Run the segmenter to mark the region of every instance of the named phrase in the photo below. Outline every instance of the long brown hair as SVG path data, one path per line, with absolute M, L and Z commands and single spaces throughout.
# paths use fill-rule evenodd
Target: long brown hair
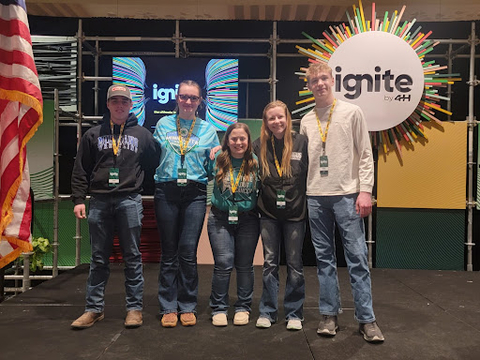
M 291 156 L 293 148 L 292 129 L 292 122 L 291 115 L 285 103 L 279 100 L 276 100 L 266 105 L 264 109 L 262 118 L 263 118 L 260 137 L 260 160 L 262 171 L 262 179 L 271 176 L 267 159 L 267 150 L 268 142 L 271 142 L 272 133 L 268 127 L 267 111 L 273 108 L 278 107 L 282 108 L 285 112 L 286 120 L 286 127 L 284 137 L 284 146 L 282 154 L 282 162 L 280 165 L 283 171 L 282 176 L 287 177 L 292 177 L 291 160 Z
M 229 126 L 227 129 L 222 142 L 222 152 L 217 158 L 216 163 L 216 167 L 218 170 L 215 179 L 218 185 L 220 186 L 225 176 L 229 176 L 229 173 L 231 165 L 231 154 L 230 149 L 228 145 L 229 137 L 231 133 L 234 129 L 243 129 L 246 133 L 248 137 L 248 145 L 245 153 L 243 157 L 245 161 L 244 172 L 244 178 L 249 179 L 250 174 L 252 174 L 258 169 L 258 165 L 257 161 L 253 157 L 253 152 L 252 147 L 251 136 L 249 128 L 246 124 L 237 122 Z

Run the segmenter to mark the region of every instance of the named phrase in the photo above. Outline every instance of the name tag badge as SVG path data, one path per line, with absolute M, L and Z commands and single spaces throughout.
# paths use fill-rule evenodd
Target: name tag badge
M 115 187 L 119 185 L 119 168 L 110 168 L 109 171 L 109 178 L 108 183 L 109 181 L 109 187 Z
M 234 205 L 233 205 L 229 207 L 228 216 L 228 223 L 231 224 L 238 224 L 238 206 Z
M 286 207 L 285 190 L 277 190 L 276 203 L 277 208 L 279 209 L 283 209 Z
M 321 157 L 320 155 L 320 173 L 321 177 L 325 177 L 328 176 L 328 158 L 326 155 L 322 155 Z
M 187 184 L 187 169 L 185 168 L 178 168 L 178 175 L 177 182 L 177 186 L 186 186 Z
M 295 160 L 300 161 L 302 158 L 302 153 L 300 152 L 292 152 L 291 156 L 291 160 Z

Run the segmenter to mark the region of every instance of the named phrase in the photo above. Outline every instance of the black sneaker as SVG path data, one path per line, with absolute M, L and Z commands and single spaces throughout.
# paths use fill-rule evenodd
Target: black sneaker
M 317 331 L 317 334 L 324 336 L 335 336 L 337 331 L 339 327 L 338 328 L 337 316 L 331 315 L 322 315 L 322 318 L 319 323 Z
M 373 323 L 360 324 L 359 329 L 359 331 L 367 342 L 378 343 L 384 342 L 384 337 L 381 331 L 376 322 L 371 322 Z

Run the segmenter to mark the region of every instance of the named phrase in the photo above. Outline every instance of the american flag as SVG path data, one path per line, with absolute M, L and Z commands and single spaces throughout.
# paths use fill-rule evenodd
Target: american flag
M 32 218 L 29 174 L 26 153 L 26 145 L 37 129 L 43 121 L 43 103 L 39 81 L 34 61 L 30 33 L 24 0 L 0 0 L 0 182 L 0 204 L 1 208 L 0 221 L 0 268 L 17 258 L 23 251 L 32 251 L 30 226 Z

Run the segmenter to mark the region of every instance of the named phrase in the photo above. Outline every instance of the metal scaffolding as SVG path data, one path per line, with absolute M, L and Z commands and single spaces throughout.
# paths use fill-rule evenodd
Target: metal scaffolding
M 111 81 L 112 77 L 99 75 L 99 63 L 102 55 L 115 56 L 154 56 L 179 58 L 183 56 L 194 57 L 210 56 L 214 57 L 263 57 L 269 59 L 270 65 L 269 78 L 239 79 L 239 83 L 246 83 L 248 93 L 250 84 L 264 83 L 269 85 L 270 101 L 275 100 L 277 95 L 277 58 L 294 57 L 304 57 L 296 53 L 280 53 L 277 48 L 282 44 L 298 44 L 311 43 L 306 39 L 281 39 L 278 34 L 277 21 L 272 21 L 272 30 L 269 38 L 224 38 L 184 37 L 181 32 L 181 20 L 176 20 L 172 36 L 160 37 L 102 36 L 86 36 L 83 32 L 83 23 L 81 18 L 78 22 L 76 75 L 77 79 L 77 107 L 75 115 L 62 110 L 57 92 L 55 92 L 55 154 L 54 217 L 53 264 L 51 277 L 58 275 L 58 202 L 67 197 L 59 194 L 58 175 L 59 171 L 58 158 L 59 154 L 58 133 L 60 126 L 77 126 L 77 148 L 82 135 L 82 126 L 88 126 L 92 123 L 101 119 L 98 113 L 99 95 L 99 82 Z M 466 208 L 467 206 L 467 238 L 465 243 L 467 254 L 467 271 L 473 271 L 472 247 L 475 245 L 473 237 L 473 210 L 476 204 L 473 193 L 474 175 L 474 129 L 477 124 L 474 114 L 474 89 L 479 83 L 475 74 L 475 59 L 480 57 L 476 55 L 475 48 L 480 42 L 476 34 L 475 22 L 472 22 L 470 35 L 468 39 L 435 39 L 439 43 L 448 45 L 448 51 L 444 54 L 427 55 L 427 57 L 444 57 L 448 62 L 448 68 L 450 73 L 455 59 L 464 58 L 469 58 L 469 78 L 467 82 L 469 89 L 467 123 L 468 121 L 468 175 Z M 238 52 L 234 53 L 190 52 L 188 48 L 188 43 L 222 43 L 265 44 L 270 48 L 265 52 Z M 123 43 L 128 41 L 162 43 L 169 43 L 174 45 L 172 51 L 165 52 L 143 51 L 103 51 L 100 46 L 102 42 L 114 42 Z M 82 89 L 83 82 L 94 82 L 94 114 L 88 115 L 83 114 Z M 373 267 L 373 222 L 370 214 L 368 221 L 367 243 L 369 252 L 369 264 Z M 80 220 L 76 219 L 76 245 L 75 266 L 80 265 L 81 242 L 82 241 Z M 23 279 L 22 291 L 27 290 L 30 285 L 29 281 L 39 276 L 29 276 L 27 265 L 23 275 L 6 275 L 4 279 Z M 83 73 L 83 63 L 85 55 L 92 55 L 94 63 L 94 76 L 88 76 Z M 449 85 L 447 92 L 449 98 L 453 94 Z M 247 117 L 249 104 L 248 99 L 245 105 Z M 460 53 L 469 47 L 469 54 Z M 28 261 L 28 254 L 24 254 L 26 265 Z M 454 45 L 461 46 L 454 50 Z
M 82 23 L 79 19 L 79 31 L 77 35 L 79 42 L 95 41 L 95 47 L 88 46 L 96 51 L 83 53 L 94 55 L 96 64 L 94 69 L 98 69 L 99 41 L 112 42 L 139 41 L 162 42 L 173 42 L 175 50 L 171 52 L 113 51 L 101 51 L 102 55 L 123 56 L 138 56 L 145 55 L 172 56 L 179 58 L 181 53 L 188 53 L 189 57 L 211 56 L 230 57 L 267 57 L 270 61 L 270 78 L 256 79 L 239 79 L 239 82 L 250 83 L 268 83 L 270 87 L 270 101 L 276 100 L 277 74 L 277 58 L 282 57 L 303 57 L 303 55 L 288 53 L 278 53 L 278 44 L 292 44 L 311 43 L 305 39 L 281 39 L 278 34 L 276 21 L 272 22 L 272 32 L 269 39 L 233 38 L 194 38 L 182 36 L 180 30 L 180 20 L 175 21 L 175 32 L 173 37 L 113 37 L 85 36 L 82 32 Z M 467 216 L 468 220 L 466 245 L 467 249 L 467 271 L 473 271 L 472 257 L 473 235 L 473 209 L 476 204 L 473 197 L 474 156 L 473 131 L 477 123 L 474 114 L 474 87 L 478 84 L 475 73 L 475 59 L 479 57 L 475 52 L 475 47 L 480 42 L 476 35 L 475 22 L 471 22 L 471 34 L 468 39 L 437 39 L 433 41 L 449 45 L 447 54 L 438 54 L 426 55 L 430 58 L 437 57 L 443 57 L 447 59 L 449 72 L 451 73 L 454 60 L 458 58 L 470 58 L 469 69 L 470 73 L 468 82 L 469 88 L 469 114 L 466 120 L 468 124 L 468 183 Z M 188 52 L 187 43 L 200 43 L 211 42 L 230 43 L 268 43 L 270 47 L 267 53 L 222 53 Z M 89 81 L 95 81 L 95 104 L 98 104 L 98 81 L 111 81 L 111 77 L 101 77 L 96 74 L 92 77 L 84 76 L 81 70 L 81 64 L 78 66 L 78 82 Z M 373 265 L 373 226 L 372 215 L 369 215 L 367 241 L 369 252 L 369 265 Z M 79 111 L 79 119 L 97 120 L 101 118 L 99 115 L 86 117 Z M 465 47 L 470 47 L 470 54 L 459 54 Z M 447 96 L 451 97 L 452 93 L 451 86 L 447 88 Z M 461 45 L 459 49 L 453 50 L 453 45 Z M 79 231 L 76 238 L 77 242 L 81 240 Z M 79 44 L 79 55 L 82 48 Z M 83 58 L 79 57 L 80 64 Z M 248 101 L 246 113 L 248 114 Z M 450 110 L 450 102 L 447 105 Z M 96 105 L 95 110 L 99 110 Z

